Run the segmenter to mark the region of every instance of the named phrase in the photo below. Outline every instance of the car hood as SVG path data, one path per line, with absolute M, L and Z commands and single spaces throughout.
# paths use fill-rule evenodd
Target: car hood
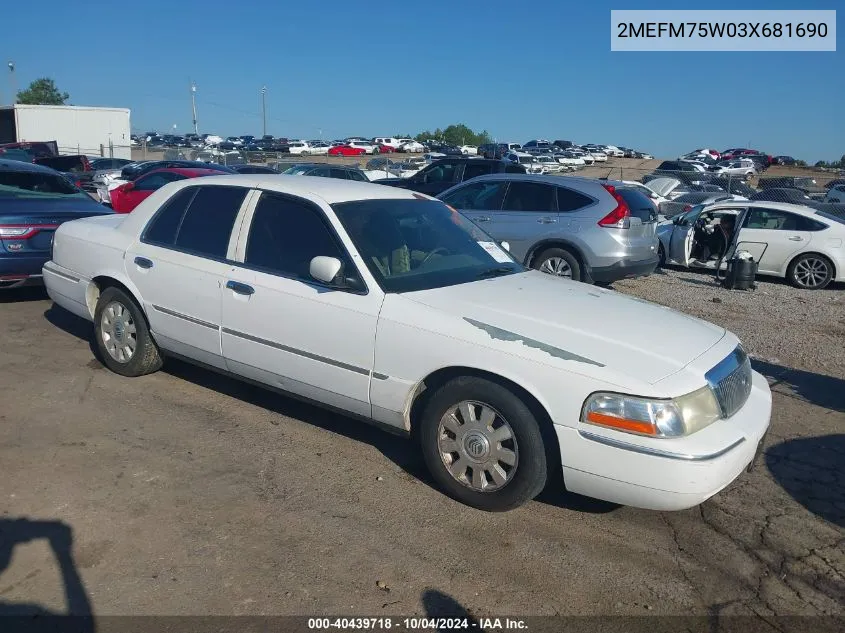
M 680 185 L 681 181 L 675 178 L 665 177 L 661 177 L 649 181 L 646 186 L 660 196 L 665 197 Z
M 482 281 L 402 294 L 408 300 L 454 316 L 462 321 L 459 327 L 470 337 L 502 351 L 581 373 L 592 373 L 599 369 L 603 378 L 620 385 L 639 381 L 652 384 L 679 371 L 719 342 L 727 332 L 722 328 L 671 309 L 612 291 L 558 278 L 535 271 L 530 271 Z

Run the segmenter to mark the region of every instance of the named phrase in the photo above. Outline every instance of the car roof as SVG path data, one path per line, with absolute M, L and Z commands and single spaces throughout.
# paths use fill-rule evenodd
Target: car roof
M 767 201 L 733 201 L 725 203 L 719 203 L 712 205 L 724 208 L 762 208 L 786 211 L 806 216 L 812 216 L 816 215 L 816 209 L 799 204 Z
M 176 168 L 160 168 L 151 170 L 142 176 L 143 179 L 152 174 L 165 172 L 168 173 L 174 173 L 191 176 L 197 176 L 209 174 L 218 174 L 222 173 L 218 170 L 203 168 L 188 168 L 178 167 Z
M 511 173 L 501 173 L 489 174 L 475 177 L 470 180 L 464 182 L 477 182 L 487 180 L 504 180 L 527 181 L 540 182 L 557 186 L 580 185 L 593 187 L 607 184 L 607 182 L 593 178 L 570 176 L 562 177 L 537 174 L 531 174 Z
M 56 170 L 42 165 L 21 161 L 0 159 L 0 169 L 7 171 L 32 172 L 50 174 L 60 174 Z
M 279 192 L 309 198 L 318 197 L 328 204 L 369 199 L 419 199 L 421 194 L 408 190 L 369 183 L 347 180 L 307 176 L 250 174 L 248 175 L 228 175 L 204 177 L 200 183 L 189 181 L 182 181 L 176 185 L 189 186 L 194 185 L 205 186 L 220 185 L 239 186 Z

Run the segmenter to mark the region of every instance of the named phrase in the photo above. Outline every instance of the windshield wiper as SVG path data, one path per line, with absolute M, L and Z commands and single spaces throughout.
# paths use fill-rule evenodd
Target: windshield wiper
M 510 274 L 516 272 L 513 268 L 509 267 L 498 267 L 496 268 L 492 268 L 481 272 L 476 275 L 476 278 L 488 278 L 500 276 Z

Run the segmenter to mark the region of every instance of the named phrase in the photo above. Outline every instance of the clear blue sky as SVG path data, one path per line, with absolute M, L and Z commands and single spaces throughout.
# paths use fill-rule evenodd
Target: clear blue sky
M 751 146 L 812 161 L 839 158 L 845 151 L 845 43 L 840 35 L 836 53 L 610 53 L 610 9 L 686 8 L 680 3 L 647 1 L 527 2 L 523 0 L 301 1 L 145 0 L 141 3 L 42 1 L 14 2 L 6 9 L 0 56 L 15 62 L 18 89 L 40 76 L 52 76 L 74 104 L 131 107 L 133 129 L 188 132 L 191 127 L 189 84 L 196 81 L 200 131 L 226 135 L 261 134 L 260 88 L 267 85 L 267 133 L 300 138 L 366 136 L 412 133 L 456 123 L 487 130 L 498 139 L 523 142 L 536 136 L 632 146 L 666 158 L 697 147 Z M 839 1 L 709 2 L 705 8 L 836 9 Z M 7 103 L 10 86 L 7 78 L 0 82 L 0 98 Z M 839 26 L 845 10 L 840 4 Z

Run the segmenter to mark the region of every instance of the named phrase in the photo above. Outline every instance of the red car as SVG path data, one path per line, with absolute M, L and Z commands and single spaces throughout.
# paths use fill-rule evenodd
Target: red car
M 393 146 L 381 144 L 382 145 L 377 145 L 380 154 L 381 153 L 393 153 L 397 151 Z
M 123 184 L 110 192 L 111 203 L 113 210 L 117 213 L 129 213 L 143 201 L 158 189 L 171 182 L 191 178 L 215 175 L 222 175 L 220 171 L 211 169 L 171 168 L 163 168 L 151 171 L 135 180 Z
M 346 145 L 342 145 L 333 147 L 328 150 L 328 155 L 337 156 L 359 156 L 365 154 L 365 150 L 362 148 L 353 147 Z

